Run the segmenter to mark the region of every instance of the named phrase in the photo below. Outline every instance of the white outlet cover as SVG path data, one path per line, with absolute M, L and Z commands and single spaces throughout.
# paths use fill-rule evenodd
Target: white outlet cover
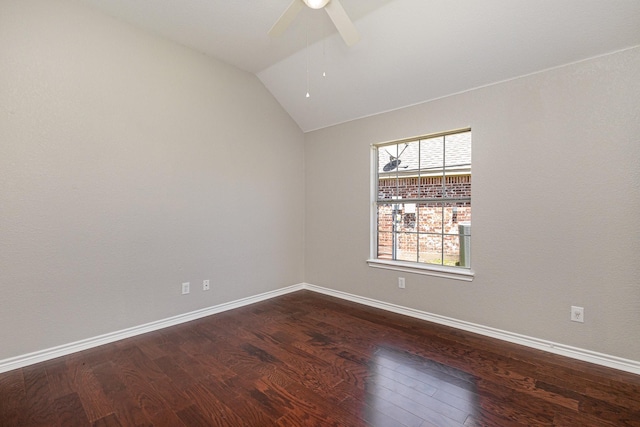
M 575 306 L 571 306 L 571 321 L 577 322 L 584 323 L 584 308 L 582 307 Z
M 189 282 L 186 282 L 182 283 L 182 293 L 183 295 L 191 293 L 190 292 L 190 284 Z
M 206 291 L 210 290 L 210 280 L 203 280 L 203 284 L 202 282 L 203 287 L 203 291 Z

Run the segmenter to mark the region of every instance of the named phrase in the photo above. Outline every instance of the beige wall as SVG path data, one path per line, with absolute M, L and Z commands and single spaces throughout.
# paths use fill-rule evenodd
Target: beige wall
M 0 3 L 0 311 L 0 360 L 60 345 L 302 282 L 303 278 L 303 134 L 256 77 L 123 24 L 70 0 L 5 0 Z M 192 283 L 192 294 L 180 296 L 180 284 L 186 280 Z M 202 279 L 211 279 L 212 291 L 204 293 L 201 289 Z
M 640 71 L 640 48 L 622 52 L 411 107 L 306 134 L 306 233 L 305 280 L 309 283 L 500 329 L 640 361 Z M 370 144 L 469 126 L 473 129 L 473 212 L 472 263 L 476 276 L 472 283 L 370 268 L 365 262 L 369 254 L 369 228 Z M 569 321 L 571 304 L 585 307 L 585 324 Z M 404 291 L 397 288 L 397 276 L 406 276 L 407 286 Z

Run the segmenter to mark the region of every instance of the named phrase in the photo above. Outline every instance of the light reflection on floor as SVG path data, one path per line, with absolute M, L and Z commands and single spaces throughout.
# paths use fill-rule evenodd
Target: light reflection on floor
M 415 427 L 444 426 L 462 426 L 473 421 L 473 416 L 477 410 L 478 400 L 473 376 L 462 371 L 422 357 L 392 348 L 381 347 L 375 351 L 371 367 L 371 375 L 365 386 L 366 400 L 367 405 L 365 417 L 367 422 L 374 426 L 388 427 L 399 426 Z

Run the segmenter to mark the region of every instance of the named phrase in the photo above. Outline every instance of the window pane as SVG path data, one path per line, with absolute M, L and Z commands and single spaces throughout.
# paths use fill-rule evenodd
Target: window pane
M 401 163 L 399 164 L 398 169 L 401 173 L 405 174 L 409 174 L 412 176 L 416 176 L 420 168 L 419 159 L 420 144 L 419 141 L 411 141 L 413 142 L 405 143 L 400 145 L 400 155 L 399 159 Z
M 393 205 L 389 204 L 383 205 L 378 205 L 377 222 L 377 229 L 380 231 L 392 232 L 393 228 Z
M 433 233 L 441 234 L 443 229 L 443 214 L 442 205 L 439 203 L 421 203 L 417 205 L 418 217 L 418 232 Z
M 444 208 L 444 251 L 445 255 L 444 260 L 444 265 L 469 267 L 470 251 L 471 213 L 470 202 L 458 203 L 447 204 Z
M 406 261 L 417 262 L 417 233 L 397 233 L 397 249 L 396 258 L 397 260 Z
M 456 198 L 471 197 L 471 132 L 457 134 L 445 136 L 445 176 L 446 197 Z
M 422 176 L 420 179 L 420 189 L 421 197 L 426 198 L 442 198 L 444 195 L 443 178 L 440 174 L 436 176 Z
M 398 198 L 398 182 L 397 169 L 398 145 L 393 145 L 378 149 L 378 200 L 390 200 Z
M 405 232 L 412 232 L 416 231 L 416 225 L 417 220 L 416 211 L 416 204 L 405 203 L 407 204 L 400 204 L 398 211 L 399 212 L 398 217 L 397 230 Z
M 456 219 L 458 224 L 462 223 L 471 222 L 471 202 L 460 202 L 453 205 L 457 207 Z
M 470 223 L 471 215 L 471 210 L 469 202 L 460 202 L 458 203 L 448 203 L 444 205 L 443 214 L 443 234 L 459 234 L 459 225 L 463 223 Z
M 471 165 L 471 132 L 464 132 L 456 134 L 447 135 L 444 142 L 445 164 L 447 170 L 454 168 L 459 168 L 463 167 L 469 170 Z
M 416 176 L 408 176 L 399 179 L 399 190 L 400 188 L 399 194 L 401 198 L 409 199 L 413 199 L 421 197 L 419 185 L 419 178 Z
M 454 198 L 471 198 L 471 175 L 454 175 L 452 176 L 446 176 L 445 181 L 445 197 Z
M 441 264 L 442 246 L 442 235 L 438 234 L 429 234 L 421 233 L 419 236 L 419 262 L 431 264 Z
M 395 176 L 395 172 L 397 169 L 397 162 L 394 161 L 398 158 L 399 152 L 399 147 L 398 143 L 393 145 L 385 146 L 378 149 L 378 172 L 379 176 Z
M 420 167 L 423 175 L 442 175 L 442 171 L 444 163 L 444 137 L 437 137 L 420 141 Z
M 385 259 L 392 260 L 393 244 L 393 237 L 391 232 L 378 232 L 378 243 L 377 258 L 381 259 Z
M 380 178 L 378 181 L 378 200 L 390 200 L 394 199 L 397 193 L 396 186 L 397 188 L 397 182 L 395 178 L 391 179 L 385 178 L 386 179 Z
M 459 266 L 460 246 L 460 240 L 458 235 L 454 236 L 448 235 L 443 237 L 444 247 L 444 259 L 443 264 L 450 266 Z

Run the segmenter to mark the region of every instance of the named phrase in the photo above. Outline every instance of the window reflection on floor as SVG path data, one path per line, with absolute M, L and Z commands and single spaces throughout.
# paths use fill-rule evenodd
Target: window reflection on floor
M 477 409 L 478 401 L 473 376 L 462 371 L 416 355 L 390 348 L 379 348 L 373 357 L 370 377 L 367 381 L 365 388 L 367 406 L 366 411 L 366 421 L 374 426 L 407 426 L 411 427 L 446 426 L 462 426 L 473 421 L 473 416 Z

